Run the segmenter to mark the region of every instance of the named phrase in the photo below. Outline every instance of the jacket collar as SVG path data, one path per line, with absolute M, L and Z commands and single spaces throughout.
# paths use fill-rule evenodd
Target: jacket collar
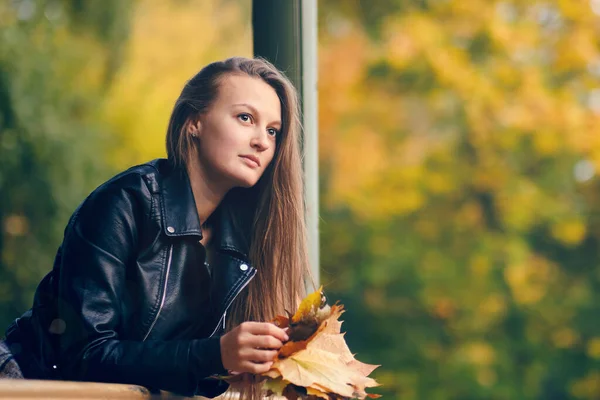
M 213 234 L 216 247 L 222 250 L 232 250 L 242 254 L 248 259 L 249 253 L 251 233 L 253 225 L 253 214 L 244 208 L 248 203 L 248 198 L 245 198 L 245 203 L 240 203 L 238 193 L 244 191 L 244 189 L 232 189 L 224 199 L 209 219 L 213 226 Z
M 152 163 L 158 168 L 161 179 L 162 212 L 164 233 L 169 237 L 196 236 L 199 241 L 202 237 L 201 222 L 198 215 L 188 175 L 184 168 L 173 168 L 165 158 Z M 228 194 L 209 219 L 210 224 L 214 226 L 213 233 L 213 239 L 217 249 L 235 251 L 248 258 L 249 248 L 249 234 L 252 221 L 246 218 L 241 227 L 235 224 L 234 218 L 241 210 L 233 206 L 232 196 Z M 233 192 L 237 193 L 235 188 Z

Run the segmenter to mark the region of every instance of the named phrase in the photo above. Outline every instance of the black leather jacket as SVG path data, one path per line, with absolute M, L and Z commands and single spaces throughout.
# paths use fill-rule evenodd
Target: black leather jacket
M 212 214 L 214 254 L 209 267 L 205 264 L 206 250 L 198 241 L 202 238 L 201 227 L 187 174 L 183 170 L 172 168 L 167 160 L 161 159 L 126 170 L 96 189 L 77 209 L 67 225 L 63 242 L 57 253 L 53 270 L 42 280 L 36 292 L 33 308 L 11 324 L 7 331 L 7 340 L 26 378 L 76 380 L 137 384 L 187 395 L 197 394 L 211 397 L 222 393 L 227 386 L 209 376 L 224 373 L 220 355 L 219 336 L 222 332 L 228 307 L 257 272 L 248 261 L 249 229 L 235 229 L 225 202 Z

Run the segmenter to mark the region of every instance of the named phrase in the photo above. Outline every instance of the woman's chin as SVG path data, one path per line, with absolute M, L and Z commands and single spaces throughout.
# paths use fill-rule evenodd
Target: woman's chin
M 237 180 L 237 187 L 248 188 L 250 188 L 254 186 L 258 181 L 258 179 L 249 177 L 239 177 Z

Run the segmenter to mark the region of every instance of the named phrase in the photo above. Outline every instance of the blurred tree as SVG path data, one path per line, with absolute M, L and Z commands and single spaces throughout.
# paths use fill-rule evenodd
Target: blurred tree
M 0 331 L 4 330 L 10 321 L 31 306 L 33 290 L 43 274 L 49 271 L 69 215 L 88 192 L 111 173 L 105 162 L 103 150 L 110 141 L 111 133 L 101 121 L 99 111 L 110 82 L 122 59 L 123 48 L 128 32 L 130 0 L 95 1 L 67 0 L 14 0 L 0 2 L 0 263 Z
M 320 4 L 320 121 L 322 188 L 322 277 L 329 293 L 347 304 L 346 326 L 350 348 L 367 362 L 384 364 L 376 374 L 384 386 L 381 392 L 405 399 L 593 399 L 600 397 L 600 259 L 600 201 L 600 84 L 600 2 L 518 1 L 333 0 Z

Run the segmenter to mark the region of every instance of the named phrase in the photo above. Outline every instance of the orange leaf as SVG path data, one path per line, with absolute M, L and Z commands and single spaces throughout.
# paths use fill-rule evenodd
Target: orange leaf
M 274 320 L 270 321 L 272 322 L 277 326 L 283 329 L 288 327 L 289 325 L 289 318 L 284 316 L 277 316 Z

